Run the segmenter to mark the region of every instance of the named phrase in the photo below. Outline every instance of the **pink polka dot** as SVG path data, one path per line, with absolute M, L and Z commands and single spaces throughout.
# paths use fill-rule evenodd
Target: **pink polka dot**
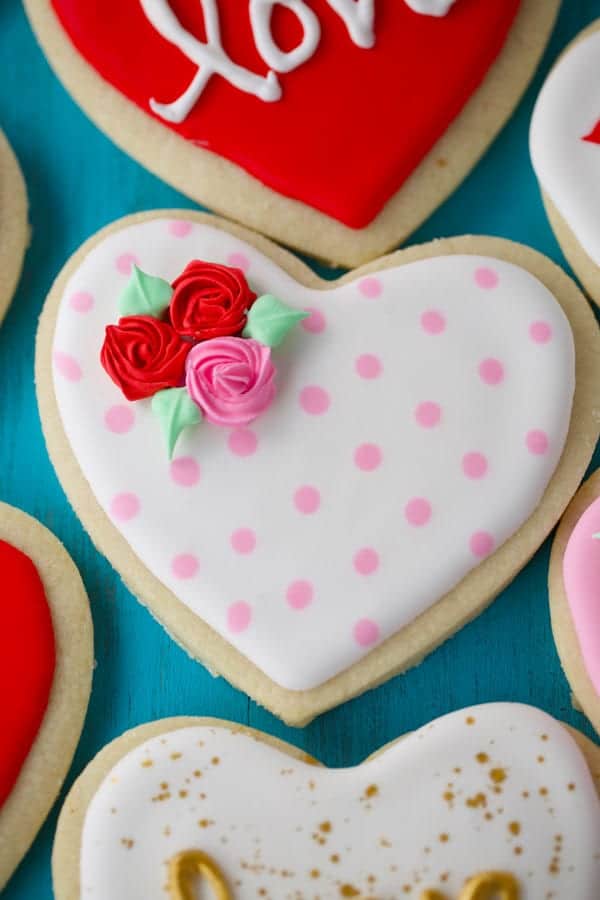
M 492 358 L 487 358 L 480 363 L 478 372 L 481 378 L 487 385 L 494 386 L 500 384 L 504 378 L 504 368 L 502 364 L 498 359 Z
M 326 320 L 324 315 L 320 310 L 310 307 L 304 310 L 310 314 L 306 319 L 302 320 L 301 325 L 304 330 L 310 333 L 317 334 L 323 332 L 326 326 Z
M 257 451 L 258 439 L 256 435 L 251 429 L 245 428 L 240 428 L 231 432 L 228 438 L 228 445 L 231 452 L 236 456 L 245 457 L 252 455 Z
M 131 430 L 133 426 L 135 418 L 133 410 L 129 406 L 123 405 L 116 405 L 111 407 L 105 412 L 104 421 L 107 429 L 116 434 L 123 434 Z
M 382 454 L 381 450 L 376 444 L 366 443 L 359 446 L 356 450 L 354 456 L 354 460 L 357 467 L 364 471 L 372 471 L 378 468 L 382 460 Z
M 379 557 L 376 551 L 371 548 L 363 548 L 354 555 L 353 564 L 356 572 L 362 575 L 369 575 L 374 573 L 379 567 Z
M 286 599 L 289 606 L 296 610 L 302 610 L 312 603 L 314 592 L 312 584 L 308 581 L 304 580 L 299 580 L 291 583 L 288 587 L 286 593 Z
M 492 289 L 498 286 L 499 280 L 498 274 L 492 269 L 488 267 L 481 267 L 475 270 L 474 277 L 475 281 L 478 286 L 484 289 Z
M 446 320 L 444 315 L 440 312 L 436 310 L 428 310 L 421 315 L 421 326 L 425 332 L 431 335 L 436 335 L 442 333 L 446 327 Z
M 227 611 L 227 624 L 228 630 L 232 633 L 239 633 L 245 631 L 250 624 L 252 617 L 252 608 L 247 602 L 238 602 L 230 605 Z
M 526 444 L 530 453 L 536 455 L 544 455 L 547 451 L 549 447 L 549 440 L 547 435 L 544 431 L 537 429 L 528 432 L 526 436 Z
M 370 276 L 361 279 L 358 283 L 358 288 L 360 292 L 364 297 L 372 299 L 379 297 L 383 291 L 383 286 L 379 278 Z
M 256 543 L 256 535 L 251 529 L 245 528 L 241 528 L 234 531 L 231 535 L 230 540 L 232 548 L 239 554 L 249 554 L 255 549 Z
M 251 264 L 249 258 L 244 253 L 238 252 L 232 252 L 227 258 L 227 265 L 241 269 L 245 273 L 249 270 Z
M 438 403 L 430 401 L 424 401 L 417 406 L 415 410 L 415 418 L 418 424 L 424 428 L 432 428 L 438 425 L 441 419 L 441 408 Z
M 529 330 L 529 334 L 532 341 L 539 344 L 545 344 L 551 341 L 553 334 L 552 328 L 550 324 L 544 321 L 537 321 L 532 323 Z
M 478 452 L 469 452 L 463 456 L 462 463 L 463 472 L 469 479 L 481 479 L 486 475 L 488 468 L 488 463 L 486 457 L 482 454 Z
M 78 312 L 83 313 L 90 311 L 94 304 L 94 298 L 89 292 L 81 291 L 77 291 L 70 296 L 69 303 L 70 308 Z
M 480 531 L 473 533 L 469 541 L 469 546 L 472 553 L 479 558 L 483 558 L 489 555 L 494 550 L 494 540 L 491 534 L 486 531 Z
M 176 237 L 182 238 L 188 235 L 191 231 L 193 226 L 191 222 L 183 220 L 174 220 L 169 223 L 168 228 L 170 234 Z
M 320 494 L 317 489 L 308 485 L 298 488 L 294 495 L 294 505 L 298 511 L 306 515 L 314 514 L 319 509 L 320 503 Z
M 81 380 L 83 374 L 79 363 L 70 355 L 56 350 L 53 355 L 54 363 L 57 370 L 67 381 L 75 382 Z
M 193 458 L 188 456 L 180 457 L 173 460 L 170 465 L 170 475 L 172 480 L 181 487 L 191 487 L 198 483 L 200 476 L 200 467 L 197 461 Z
M 355 364 L 356 370 L 360 377 L 364 379 L 375 379 L 381 374 L 382 366 L 380 359 L 376 355 L 370 354 L 362 354 L 357 359 Z
M 364 618 L 358 621 L 355 625 L 353 631 L 354 639 L 359 646 L 366 647 L 372 645 L 380 638 L 380 630 L 378 625 L 371 619 Z
M 189 579 L 193 577 L 197 574 L 199 567 L 199 563 L 197 558 L 192 554 L 186 553 L 175 556 L 172 561 L 171 568 L 174 575 L 179 579 Z
M 428 523 L 431 517 L 432 511 L 431 505 L 427 499 L 423 498 L 412 498 L 407 504 L 405 508 L 405 517 L 409 524 L 419 527 Z
M 139 513 L 140 507 L 140 502 L 137 496 L 133 493 L 125 492 L 114 496 L 110 504 L 110 512 L 113 518 L 121 522 L 125 522 L 131 520 Z
M 115 263 L 116 267 L 121 274 L 130 275 L 133 265 L 139 266 L 139 261 L 136 255 L 131 253 L 124 253 L 117 258 Z
M 311 415 L 322 415 L 327 411 L 330 405 L 330 399 L 326 390 L 318 386 L 307 386 L 300 391 L 300 404 L 305 412 Z

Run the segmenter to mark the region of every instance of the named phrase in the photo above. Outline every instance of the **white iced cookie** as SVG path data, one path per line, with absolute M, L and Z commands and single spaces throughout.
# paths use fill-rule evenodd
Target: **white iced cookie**
M 37 385 L 44 428 L 52 459 L 83 524 L 135 593 L 189 651 L 286 719 L 299 723 L 413 663 L 483 608 L 533 553 L 571 497 L 595 446 L 599 426 L 592 414 L 600 377 L 597 360 L 598 328 L 575 286 L 547 260 L 521 247 L 490 239 L 455 239 L 396 254 L 334 283 L 321 282 L 299 262 L 267 242 L 212 219 L 192 214 L 177 218 L 155 213 L 119 222 L 82 247 L 61 275 L 46 304 L 38 340 Z
M 580 35 L 565 51 L 551 72 L 539 96 L 532 119 L 530 141 L 532 161 L 544 195 L 544 199 L 552 226 L 567 258 L 594 299 L 600 303 L 600 223 L 598 213 L 600 202 L 600 22 L 596 22 Z
M 237 900 L 256 898 L 415 898 L 419 900 L 537 900 L 548 897 L 596 900 L 600 866 L 600 802 L 588 764 L 597 768 L 598 749 L 538 709 L 514 704 L 489 704 L 452 713 L 403 738 L 357 767 L 338 770 L 322 768 L 294 749 L 257 732 L 215 720 L 171 719 L 140 727 L 109 745 L 86 769 L 68 797 L 59 821 L 53 861 L 56 900 L 183 900 L 196 895 L 193 884 L 211 885 L 214 898 Z

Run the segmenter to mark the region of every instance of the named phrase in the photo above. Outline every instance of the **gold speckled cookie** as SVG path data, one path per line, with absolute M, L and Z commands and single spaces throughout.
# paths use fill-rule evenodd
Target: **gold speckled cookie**
M 72 257 L 50 292 L 39 324 L 36 369 L 38 400 L 49 452 L 66 492 L 88 532 L 136 595 L 190 653 L 290 723 L 300 724 L 414 664 L 483 609 L 535 552 L 572 497 L 595 448 L 600 424 L 595 415 L 600 387 L 600 335 L 592 311 L 572 281 L 548 259 L 520 245 L 484 237 L 455 238 L 401 251 L 333 282 L 324 282 L 290 254 L 250 232 L 203 214 L 157 211 L 122 219 L 92 238 Z
M 600 869 L 600 752 L 590 741 L 534 707 L 500 703 L 470 708 L 445 716 L 391 744 L 355 768 L 331 770 L 265 734 L 216 720 L 185 718 L 159 721 L 134 729 L 107 746 L 85 770 L 68 797 L 59 820 L 53 858 L 53 877 L 57 900 L 185 900 L 195 896 L 194 883 L 206 882 L 217 900 L 252 900 L 256 898 L 400 898 L 406 896 L 419 900 L 537 900 L 548 897 L 596 900 Z
M 92 625 L 86 593 L 78 572 L 64 548 L 52 534 L 33 518 L 0 502 L 0 569 L 2 573 L 2 588 L 0 592 L 0 695 L 2 699 L 2 739 L 0 743 L 0 889 L 5 884 L 32 842 L 57 795 L 69 768 L 81 731 L 90 693 L 93 660 Z
M 4 135 L 0 131 L 0 323 L 4 315 L 15 290 L 21 270 L 25 251 L 29 238 L 29 228 L 27 220 L 27 200 L 24 180 L 17 161 Z
M 510 115 L 532 75 L 553 27 L 560 0 L 262 0 L 109 0 L 101 5 L 84 0 L 26 0 L 25 6 L 39 40 L 57 74 L 94 121 L 135 158 L 183 192 L 221 214 L 301 250 L 342 265 L 357 265 L 379 255 L 402 241 L 459 185 Z

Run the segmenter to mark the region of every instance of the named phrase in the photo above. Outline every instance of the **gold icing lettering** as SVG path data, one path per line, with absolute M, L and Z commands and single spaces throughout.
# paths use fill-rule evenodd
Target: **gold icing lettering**
M 233 900 L 233 896 L 230 891 L 224 875 L 216 863 L 211 857 L 199 850 L 188 850 L 177 855 L 169 861 L 169 877 L 168 888 L 170 900 L 195 900 L 194 883 L 199 879 L 204 879 L 213 891 L 214 900 Z

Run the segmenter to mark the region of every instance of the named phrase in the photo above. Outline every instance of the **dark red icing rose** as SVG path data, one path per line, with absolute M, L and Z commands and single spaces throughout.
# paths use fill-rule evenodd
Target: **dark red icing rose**
M 240 334 L 246 323 L 246 315 L 257 296 L 250 288 L 242 271 L 237 268 L 196 260 L 191 262 L 173 283 L 174 292 L 170 304 L 170 317 L 174 329 L 183 337 L 197 341 Z
M 101 362 L 105 370 L 127 399 L 131 401 L 149 397 L 163 389 L 181 386 L 184 380 L 185 363 L 190 347 L 179 336 L 169 324 L 150 316 L 128 316 L 120 319 L 119 324 L 107 326 L 105 339 L 101 352 Z

